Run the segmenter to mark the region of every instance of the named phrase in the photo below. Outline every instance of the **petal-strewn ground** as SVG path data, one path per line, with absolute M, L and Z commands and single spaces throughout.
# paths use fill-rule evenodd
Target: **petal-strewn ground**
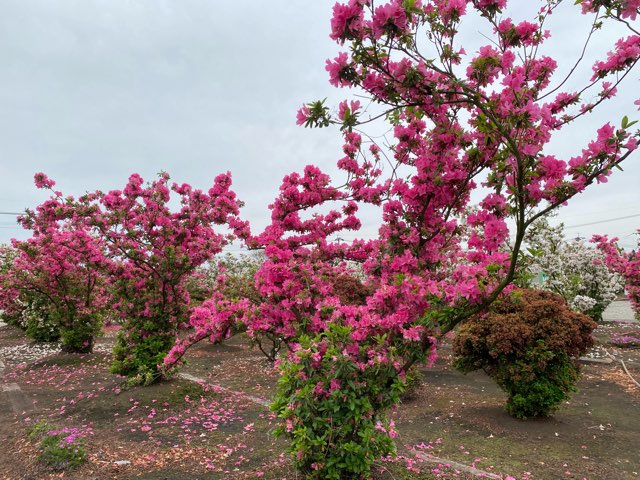
M 286 443 L 271 436 L 276 422 L 266 405 L 273 392 L 277 374 L 260 353 L 242 336 L 220 346 L 204 344 L 189 352 L 188 365 L 181 376 L 155 386 L 124 389 L 122 379 L 108 372 L 112 334 L 100 339 L 94 354 L 80 356 L 56 353 L 55 346 L 32 344 L 19 330 L 8 326 L 0 327 L 0 358 L 4 363 L 0 401 L 0 478 L 13 479 L 75 478 L 80 479 L 297 479 L 285 453 Z M 483 373 L 463 375 L 449 368 L 451 348 L 445 343 L 440 349 L 440 357 L 434 368 L 424 368 L 422 383 L 393 415 L 398 431 L 398 459 L 379 462 L 376 475 L 379 479 L 469 478 L 487 473 L 494 478 L 543 479 L 631 479 L 640 477 L 640 390 L 624 371 L 620 362 L 603 363 L 611 353 L 616 360 L 622 359 L 631 375 L 640 378 L 640 350 L 610 345 L 611 338 L 640 336 L 638 323 L 604 323 L 596 332 L 598 343 L 592 354 L 594 362 L 585 362 L 578 393 L 550 419 L 530 421 L 514 420 L 503 411 L 505 396 Z M 27 439 L 28 428 L 41 420 L 54 427 L 80 429 L 90 460 L 77 470 L 63 473 L 52 471 L 37 461 L 37 444 Z

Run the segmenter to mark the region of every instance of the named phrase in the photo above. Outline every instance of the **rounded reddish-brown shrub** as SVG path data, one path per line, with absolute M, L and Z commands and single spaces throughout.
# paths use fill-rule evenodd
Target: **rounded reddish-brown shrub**
M 454 341 L 455 367 L 464 372 L 482 369 L 509 395 L 506 408 L 511 415 L 520 418 L 548 416 L 574 391 L 579 375 L 579 368 L 573 359 L 585 353 L 593 344 L 592 331 L 598 325 L 587 316 L 570 310 L 563 298 L 551 292 L 531 290 L 519 290 L 496 302 L 487 313 L 474 317 L 461 327 Z

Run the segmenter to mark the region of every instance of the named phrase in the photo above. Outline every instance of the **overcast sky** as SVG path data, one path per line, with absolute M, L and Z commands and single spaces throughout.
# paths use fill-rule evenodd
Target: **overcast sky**
M 349 93 L 335 90 L 329 85 L 323 63 L 340 49 L 328 37 L 332 0 L 271 0 L 267 1 L 171 0 L 0 0 L 0 212 L 20 212 L 39 203 L 47 197 L 33 186 L 33 173 L 45 171 L 65 194 L 79 195 L 87 190 L 121 188 L 133 171 L 150 180 L 161 170 L 169 172 L 174 180 L 207 189 L 218 172 L 232 171 L 236 193 L 247 203 L 243 215 L 254 223 L 255 232 L 268 222 L 267 204 L 273 200 L 283 175 L 312 163 L 331 171 L 341 152 L 340 136 L 335 129 L 311 130 L 295 126 L 295 112 L 303 102 L 326 97 L 336 101 Z M 623 237 L 622 243 L 631 247 L 637 239 L 631 235 L 640 224 L 640 154 L 636 154 L 628 161 L 624 175 L 617 171 L 607 184 L 596 186 L 572 202 L 560 215 L 572 236 L 605 233 Z M 610 119 L 616 126 L 626 112 L 633 118 L 640 117 L 633 107 L 634 91 L 640 90 L 636 70 L 616 99 L 600 117 L 592 117 L 553 141 L 553 152 L 565 158 L 577 153 L 603 122 Z M 565 9 L 555 14 L 550 28 L 560 26 L 553 54 L 565 72 L 581 46 L 576 40 L 587 27 L 570 1 Z M 10 215 L 0 215 L 0 242 L 24 236 Z M 481 33 L 491 34 L 485 24 L 465 33 L 470 42 L 484 42 Z M 593 225 L 581 225 L 631 215 L 637 217 Z M 375 219 L 370 219 L 365 235 L 375 231 Z M 531 15 L 520 8 L 520 17 L 529 19 Z

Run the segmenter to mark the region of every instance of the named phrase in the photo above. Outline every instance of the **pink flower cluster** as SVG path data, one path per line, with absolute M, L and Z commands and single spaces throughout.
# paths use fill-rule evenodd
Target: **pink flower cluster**
M 640 10 L 640 0 L 615 0 L 611 2 L 604 2 L 601 0 L 581 0 L 582 13 L 586 13 L 593 12 L 597 13 L 600 8 L 605 7 L 610 7 L 612 11 L 619 10 L 621 18 L 635 21 Z
M 594 74 L 591 80 L 602 78 L 612 73 L 624 71 L 627 67 L 636 63 L 640 57 L 640 35 L 632 35 L 626 38 L 618 40 L 615 45 L 615 49 L 609 52 L 606 60 L 596 62 L 593 67 Z

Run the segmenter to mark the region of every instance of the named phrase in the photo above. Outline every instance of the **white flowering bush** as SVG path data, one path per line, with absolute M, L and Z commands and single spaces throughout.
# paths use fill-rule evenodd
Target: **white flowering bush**
M 624 282 L 621 276 L 605 265 L 605 255 L 580 239 L 565 241 L 563 233 L 563 223 L 555 227 L 550 226 L 547 220 L 543 219 L 532 226 L 526 238 L 528 246 L 527 253 L 522 256 L 520 264 L 522 272 L 520 277 L 524 283 L 557 293 L 562 296 L 573 310 L 586 314 L 597 321 L 601 320 L 603 311 L 624 288 Z

